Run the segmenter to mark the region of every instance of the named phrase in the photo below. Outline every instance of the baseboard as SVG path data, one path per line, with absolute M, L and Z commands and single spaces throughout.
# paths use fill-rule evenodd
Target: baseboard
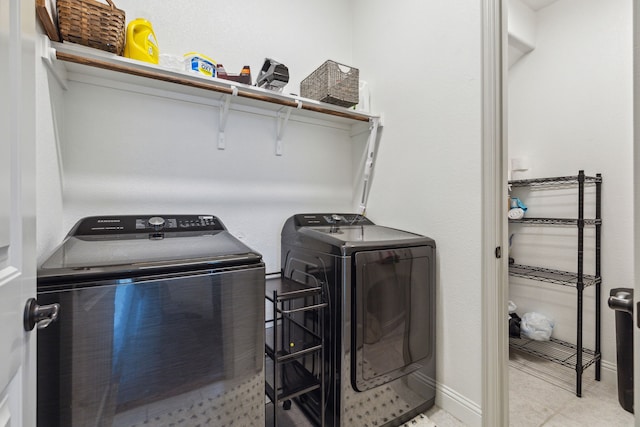
M 617 384 L 617 365 L 614 363 L 605 360 L 601 360 L 601 380 L 603 383 L 615 385 Z M 585 372 L 589 372 L 592 368 L 591 367 Z
M 482 427 L 482 410 L 479 404 L 469 399 L 443 384 L 438 382 L 435 382 L 430 378 L 417 372 L 416 378 L 421 381 L 435 387 L 436 393 L 436 397 L 435 404 L 440 408 L 470 427 Z

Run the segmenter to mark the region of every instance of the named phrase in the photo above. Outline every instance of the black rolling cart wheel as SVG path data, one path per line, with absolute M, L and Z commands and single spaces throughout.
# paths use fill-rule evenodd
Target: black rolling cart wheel
M 283 409 L 286 410 L 290 410 L 292 405 L 292 401 L 289 399 L 283 401 Z

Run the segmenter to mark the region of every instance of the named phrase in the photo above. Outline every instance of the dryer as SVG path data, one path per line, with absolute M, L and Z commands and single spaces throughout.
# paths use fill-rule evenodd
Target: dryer
M 436 245 L 433 239 L 409 232 L 377 225 L 362 215 L 352 214 L 297 214 L 286 220 L 281 235 L 282 276 L 288 279 L 323 287 L 328 306 L 325 328 L 323 361 L 326 374 L 326 408 L 321 408 L 318 392 L 301 395 L 296 401 L 308 416 L 319 425 L 320 411 L 324 411 L 326 426 L 368 425 L 373 426 L 398 426 L 433 406 L 435 398 L 435 267 Z M 319 360 L 309 358 L 304 365 L 313 375 L 318 375 Z

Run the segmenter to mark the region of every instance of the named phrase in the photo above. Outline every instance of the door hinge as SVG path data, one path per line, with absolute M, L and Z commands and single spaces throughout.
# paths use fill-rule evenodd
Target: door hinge
M 495 248 L 495 257 L 498 259 L 500 259 L 502 254 L 501 253 L 501 247 L 499 246 Z

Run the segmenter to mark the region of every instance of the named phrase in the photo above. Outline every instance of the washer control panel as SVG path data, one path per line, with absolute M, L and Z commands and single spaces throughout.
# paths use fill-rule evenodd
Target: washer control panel
M 75 236 L 90 235 L 120 234 L 162 232 L 201 231 L 216 231 L 227 230 L 218 218 L 212 215 L 160 215 L 138 216 L 131 215 L 129 216 L 110 216 L 92 217 L 84 218 L 70 234 Z

